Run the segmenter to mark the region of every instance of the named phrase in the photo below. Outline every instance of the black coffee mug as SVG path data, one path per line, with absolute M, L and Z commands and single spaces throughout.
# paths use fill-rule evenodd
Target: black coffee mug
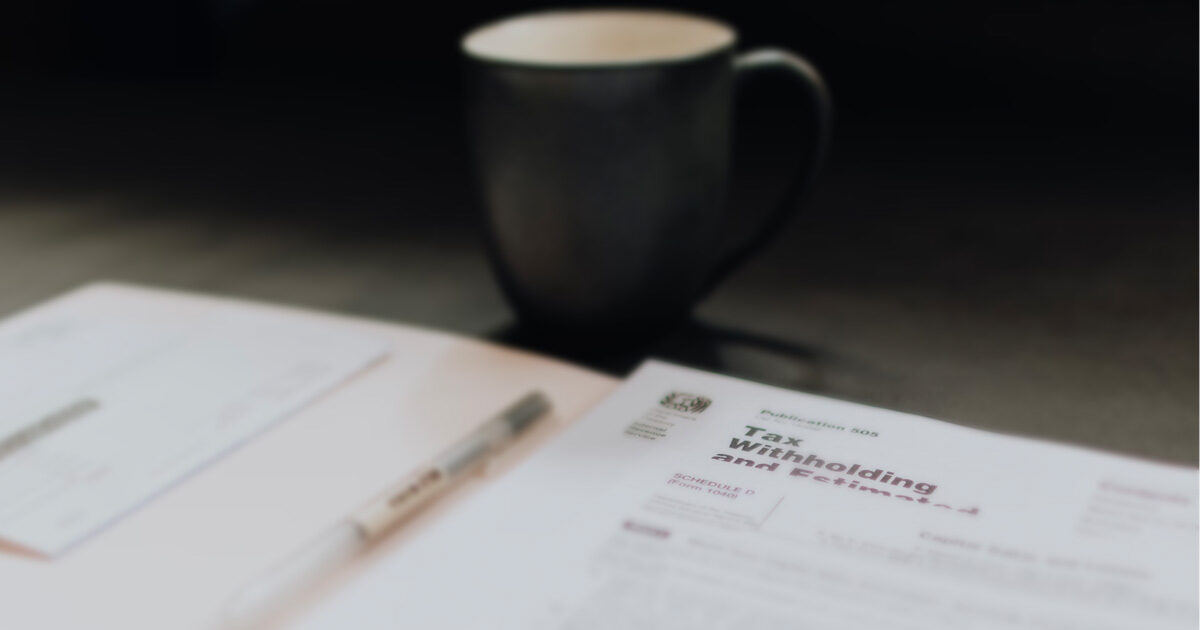
M 797 176 L 792 192 L 804 187 L 821 160 L 829 138 L 831 105 L 819 71 L 803 58 L 779 49 L 735 54 L 736 31 L 721 22 L 681 13 L 635 10 L 566 10 L 524 15 L 483 26 L 466 35 L 461 44 L 468 61 L 468 107 L 479 183 L 486 212 L 492 260 L 503 288 L 523 323 L 544 332 L 599 339 L 656 329 L 685 315 L 703 295 L 775 233 L 796 204 L 792 194 L 768 217 L 748 241 L 734 245 L 723 241 L 726 189 L 729 178 L 734 82 L 745 75 L 773 70 L 799 81 L 814 101 L 817 129 L 806 170 Z

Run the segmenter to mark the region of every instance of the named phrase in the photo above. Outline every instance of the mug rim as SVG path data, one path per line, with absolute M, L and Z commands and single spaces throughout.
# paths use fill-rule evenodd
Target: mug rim
M 474 27 L 460 38 L 460 50 L 465 57 L 483 63 L 535 69 L 558 70 L 598 70 L 627 69 L 680 64 L 704 59 L 734 50 L 738 42 L 739 34 L 733 26 L 719 19 L 693 13 L 668 9 L 612 7 L 592 7 L 542 10 L 506 16 Z M 587 14 L 601 14 L 614 12 L 677 17 L 704 22 L 724 30 L 728 36 L 726 41 L 691 52 L 676 54 L 591 61 L 585 60 L 556 61 L 490 54 L 472 47 L 469 43 L 471 39 L 487 30 L 509 23 L 536 17 Z

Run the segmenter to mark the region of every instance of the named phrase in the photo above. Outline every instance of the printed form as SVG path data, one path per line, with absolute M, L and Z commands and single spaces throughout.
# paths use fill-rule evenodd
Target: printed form
M 617 392 L 542 450 L 406 545 L 372 563 L 361 576 L 298 622 L 301 628 L 510 628 L 514 629 L 713 628 L 959 629 L 964 628 L 1112 629 L 1195 628 L 1197 624 L 1197 470 L 975 430 L 929 419 L 798 393 L 654 362 L 641 367 Z
M 202 300 L 163 298 L 144 290 L 102 284 L 86 287 L 4 320 L 0 327 L 0 540 L 51 557 L 76 544 L 386 355 L 388 346 L 372 338 L 325 327 L 283 314 Z

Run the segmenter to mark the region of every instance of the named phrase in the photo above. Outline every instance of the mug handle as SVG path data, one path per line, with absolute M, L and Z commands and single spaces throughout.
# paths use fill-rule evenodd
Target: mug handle
M 816 67 L 805 58 L 783 49 L 763 48 L 738 55 L 734 61 L 735 80 L 740 81 L 753 76 L 779 74 L 790 77 L 802 85 L 812 101 L 816 131 L 806 170 L 797 172 L 776 208 L 769 213 L 746 241 L 733 248 L 715 267 L 706 289 L 710 292 L 728 275 L 775 235 L 794 211 L 802 194 L 808 189 L 820 168 L 830 143 L 832 120 L 832 101 L 824 79 Z

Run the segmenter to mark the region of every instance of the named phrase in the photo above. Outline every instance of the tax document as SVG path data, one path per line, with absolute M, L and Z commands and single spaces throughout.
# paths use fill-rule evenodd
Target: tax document
M 337 594 L 316 605 L 293 625 L 302 628 L 506 628 L 510 629 L 717 628 L 891 629 L 972 628 L 1103 629 L 1195 628 L 1197 623 L 1197 470 L 981 431 L 947 423 L 755 384 L 651 361 L 568 431 L 409 543 L 377 559 Z
M 192 300 L 175 300 L 116 285 L 94 285 L 0 321 L 0 541 L 44 555 L 59 554 L 341 382 L 387 353 L 387 344 L 359 334 L 320 326 L 282 313 L 265 314 L 254 308 Z

